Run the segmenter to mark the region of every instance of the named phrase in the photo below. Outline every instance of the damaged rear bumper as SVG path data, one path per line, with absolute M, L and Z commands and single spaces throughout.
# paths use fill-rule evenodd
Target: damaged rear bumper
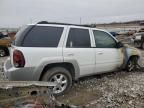
M 33 72 L 34 68 L 32 67 L 17 68 L 16 68 L 13 66 L 12 65 L 9 57 L 4 64 L 4 68 L 3 66 L 4 70 L 4 73 L 7 79 L 11 81 L 33 81 L 33 77 L 31 76 L 33 76 Z

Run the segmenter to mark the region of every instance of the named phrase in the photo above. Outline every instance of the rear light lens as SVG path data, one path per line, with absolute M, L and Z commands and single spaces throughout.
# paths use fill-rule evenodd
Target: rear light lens
M 14 50 L 13 55 L 13 60 L 14 66 L 18 68 L 19 67 L 24 67 L 25 63 L 25 60 L 23 55 L 21 51 L 17 50 Z

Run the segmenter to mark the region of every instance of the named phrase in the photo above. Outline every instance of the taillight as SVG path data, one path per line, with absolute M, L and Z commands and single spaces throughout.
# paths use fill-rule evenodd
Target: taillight
M 14 50 L 13 55 L 13 60 L 14 66 L 18 68 L 19 67 L 24 67 L 25 63 L 25 60 L 23 55 L 21 51 L 17 50 Z

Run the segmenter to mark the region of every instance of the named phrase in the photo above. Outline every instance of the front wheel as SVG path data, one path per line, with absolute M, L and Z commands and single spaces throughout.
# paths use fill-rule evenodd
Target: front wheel
M 132 57 L 128 60 L 128 62 L 126 68 L 127 71 L 130 72 L 136 70 L 138 66 L 138 57 L 136 56 Z
M 72 77 L 69 71 L 66 69 L 62 67 L 57 67 L 47 70 L 45 74 L 43 75 L 42 80 L 43 81 L 47 81 L 51 82 L 56 83 L 56 86 L 52 88 L 52 91 L 54 95 L 61 95 L 68 91 L 71 87 L 72 85 Z

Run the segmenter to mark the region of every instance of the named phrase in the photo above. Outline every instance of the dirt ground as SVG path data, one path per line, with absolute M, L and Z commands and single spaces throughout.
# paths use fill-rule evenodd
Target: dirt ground
M 144 71 L 143 69 L 138 71 L 133 72 L 129 72 L 123 71 L 115 72 L 99 75 L 97 75 L 89 77 L 85 77 L 81 79 L 73 85 L 72 89 L 66 94 L 57 98 L 57 100 L 64 103 L 76 105 L 81 106 L 83 106 L 87 108 L 144 108 Z M 5 58 L 0 58 L 0 64 L 4 62 L 5 61 L 7 57 L 3 57 Z M 142 51 L 142 52 L 144 56 L 144 51 Z

